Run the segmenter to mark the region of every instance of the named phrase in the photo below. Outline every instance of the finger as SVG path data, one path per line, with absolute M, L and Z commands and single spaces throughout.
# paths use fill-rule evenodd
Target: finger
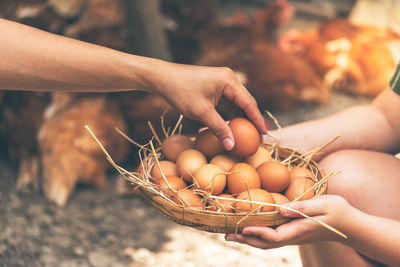
M 275 229 L 270 228 L 266 227 L 245 227 L 242 232 L 245 236 L 250 235 L 259 238 L 272 245 L 273 244 L 280 246 L 291 244 L 296 244 L 303 243 L 304 240 L 310 239 L 310 233 L 315 232 L 315 230 L 318 225 L 305 219 L 299 219 L 282 225 Z
M 251 227 L 246 227 L 242 230 L 242 234 L 247 236 L 250 235 L 254 236 L 268 242 L 279 243 L 280 239 L 281 241 L 281 236 L 279 236 L 279 233 L 274 229 L 266 227 L 262 227 L 250 226 Z
M 267 132 L 267 128 L 265 122 L 265 120 L 261 113 L 259 109 L 256 101 L 253 96 L 250 95 L 250 94 L 244 86 L 242 86 L 243 90 L 245 90 L 246 91 L 247 99 L 243 99 L 243 104 L 239 98 L 236 104 L 243 109 L 246 115 L 254 124 L 261 134 L 266 134 Z
M 234 145 L 234 138 L 230 128 L 226 122 L 219 114 L 215 109 L 214 107 L 210 107 L 209 112 L 205 117 L 200 118 L 200 121 L 204 123 L 208 128 L 210 128 L 221 142 L 225 149 L 229 151 L 233 149 Z
M 271 236 L 276 234 L 276 233 L 275 229 L 267 227 L 251 226 L 246 226 L 248 227 L 244 227 L 242 231 L 242 234 L 247 235 L 252 234 L 250 235 L 255 235 L 259 237 L 264 239 L 266 235 L 267 236 Z
M 261 134 L 267 134 L 267 130 L 264 119 L 259 110 L 256 102 L 254 98 L 250 94 L 244 86 L 238 83 L 234 88 L 226 88 L 223 93 L 224 97 L 225 97 L 243 110 L 248 118 L 252 121 Z
M 262 249 L 274 248 L 277 245 L 270 244 L 263 240 L 257 237 L 251 236 L 247 236 L 239 234 L 235 235 L 231 235 L 236 237 L 234 238 L 227 238 L 227 241 L 234 241 L 240 243 L 245 244 Z
M 319 197 L 308 200 L 302 201 L 291 202 L 281 205 L 284 206 L 279 208 L 279 213 L 284 216 L 287 217 L 302 217 L 302 215 L 294 211 L 298 211 L 307 215 L 311 216 L 322 215 L 326 214 L 326 204 L 327 204 L 324 197 L 322 196 L 323 197 Z M 290 209 L 286 209 L 283 207 L 286 207 Z
M 292 244 L 297 245 L 311 242 L 320 241 L 325 237 L 321 233 L 321 231 L 329 234 L 329 231 L 322 227 L 322 226 L 315 222 L 305 218 L 302 218 L 291 221 L 276 228 L 277 235 L 281 243 L 287 244 Z M 323 218 L 318 216 L 314 218 L 321 220 Z

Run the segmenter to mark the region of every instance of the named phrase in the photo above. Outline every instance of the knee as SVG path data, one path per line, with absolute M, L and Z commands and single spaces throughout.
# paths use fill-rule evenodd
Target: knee
M 328 183 L 328 194 L 333 194 L 342 196 L 353 206 L 363 211 L 371 214 L 393 218 L 399 218 L 400 212 L 394 212 L 396 206 L 400 201 L 400 179 L 398 179 L 398 173 L 400 173 L 400 161 L 391 155 L 386 153 L 363 150 L 343 150 L 331 154 L 320 161 L 320 167 L 327 173 L 340 171 L 340 173 L 331 178 Z
M 331 154 L 321 160 L 319 164 L 326 174 L 333 172 L 339 172 L 329 180 L 328 185 L 328 193 L 333 194 L 340 195 L 344 197 L 348 200 L 353 196 L 352 192 L 353 192 L 355 188 L 359 187 L 362 182 L 362 178 L 364 170 L 356 163 L 358 151 L 354 150 L 343 150 Z

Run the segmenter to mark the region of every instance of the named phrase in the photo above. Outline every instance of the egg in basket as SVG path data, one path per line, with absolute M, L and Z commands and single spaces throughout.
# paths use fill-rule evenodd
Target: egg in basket
M 289 218 L 283 217 L 276 211 L 277 207 L 285 208 L 282 204 L 292 201 L 305 200 L 326 193 L 328 179 L 335 174 L 326 175 L 310 157 L 325 146 L 316 149 L 308 153 L 301 154 L 292 149 L 280 147 L 276 144 L 261 143 L 258 131 L 251 122 L 243 118 L 236 118 L 228 122 L 236 142 L 232 151 L 225 151 L 217 137 L 208 129 L 202 131 L 193 139 L 178 133 L 182 116 L 170 134 L 164 131 L 165 137 L 162 142 L 153 130 L 154 137 L 147 145 L 139 145 L 117 129 L 127 139 L 140 147 L 139 154 L 141 162 L 136 172 L 129 172 L 116 164 L 89 128 L 85 126 L 97 142 L 111 163 L 133 186 L 138 188 L 144 197 L 150 201 L 155 208 L 168 218 L 180 224 L 209 232 L 224 233 L 232 233 L 240 231 L 244 226 L 267 226 L 274 227 L 289 221 Z M 344 235 L 326 224 L 297 211 L 293 210 L 303 216 L 318 222 L 323 226 L 343 236 Z M 158 145 L 153 143 L 154 138 Z

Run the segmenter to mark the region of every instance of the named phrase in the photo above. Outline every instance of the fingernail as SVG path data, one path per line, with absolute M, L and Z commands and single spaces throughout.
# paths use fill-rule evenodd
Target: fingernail
M 225 149 L 229 151 L 233 149 L 234 145 L 233 141 L 229 138 L 225 138 L 227 139 L 224 139 L 222 143 Z

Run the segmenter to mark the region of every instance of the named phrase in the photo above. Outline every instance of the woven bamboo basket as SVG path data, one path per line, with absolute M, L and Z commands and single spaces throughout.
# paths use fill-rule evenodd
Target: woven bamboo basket
M 289 219 L 280 215 L 276 212 L 227 213 L 204 210 L 200 210 L 176 204 L 164 196 L 161 195 L 152 188 L 137 185 L 128 175 L 123 174 L 128 181 L 132 182 L 132 185 L 136 185 L 144 197 L 162 214 L 171 220 L 179 224 L 188 226 L 200 230 L 217 233 L 232 233 L 240 231 L 244 226 L 266 226 L 275 227 L 289 221 Z M 294 167 L 305 162 L 304 157 L 292 149 L 280 147 L 274 147 L 272 156 L 282 161 L 290 157 L 294 159 L 290 162 Z M 144 180 L 144 172 L 149 173 L 152 167 L 155 163 L 155 154 L 158 158 L 162 157 L 161 153 L 148 154 L 143 160 L 137 172 Z M 325 177 L 325 174 L 313 160 L 307 160 L 307 167 L 316 175 L 316 179 L 320 180 Z M 314 188 L 314 195 L 318 196 L 326 193 L 327 187 L 327 181 Z M 272 144 L 264 143 L 261 145 L 271 150 Z
M 261 226 L 276 227 L 289 221 L 289 219 L 280 215 L 277 211 L 271 212 L 261 212 L 257 209 L 247 213 L 229 213 L 204 209 L 202 210 L 177 204 L 169 198 L 172 196 L 166 196 L 150 175 L 151 170 L 156 163 L 164 157 L 161 152 L 161 147 L 155 148 L 152 141 L 145 145 L 141 145 L 137 143 L 120 130 L 115 128 L 124 138 L 135 145 L 140 147 L 139 154 L 141 163 L 135 172 L 130 172 L 117 165 L 92 131 L 89 126 L 85 125 L 85 127 L 92 136 L 99 146 L 112 166 L 133 186 L 139 189 L 144 198 L 148 200 L 159 212 L 174 222 L 204 231 L 218 233 L 237 233 L 247 226 Z M 275 161 L 279 161 L 284 164 L 292 167 L 297 166 L 307 167 L 314 175 L 314 185 L 306 190 L 293 201 L 302 200 L 303 196 L 312 190 L 315 197 L 326 193 L 329 179 L 337 174 L 333 172 L 326 175 L 323 170 L 319 168 L 318 164 L 312 160 L 312 156 L 331 144 L 340 137 L 338 135 L 329 142 L 306 153 L 301 154 L 294 150 L 289 148 L 279 146 L 278 142 L 273 144 L 263 143 L 260 145 L 270 151 L 272 157 Z M 346 239 L 347 236 L 329 225 L 319 220 L 294 209 L 275 204 L 257 202 L 246 200 L 240 200 L 236 199 L 235 201 L 253 203 L 257 205 L 260 209 L 264 206 L 273 206 L 288 209 L 319 224 L 329 230 Z M 204 203 L 209 202 L 216 204 L 217 196 L 211 196 L 204 191 L 196 193 L 206 196 L 202 199 Z M 148 122 L 149 126 L 153 133 L 154 137 L 161 146 L 161 142 L 154 130 L 150 122 Z M 171 133 L 173 135 L 180 125 L 183 116 L 181 116 Z M 164 133 L 167 137 L 169 131 L 165 131 L 162 115 L 161 121 L 164 131 Z M 281 128 L 274 117 L 270 114 L 276 123 L 279 129 Z

